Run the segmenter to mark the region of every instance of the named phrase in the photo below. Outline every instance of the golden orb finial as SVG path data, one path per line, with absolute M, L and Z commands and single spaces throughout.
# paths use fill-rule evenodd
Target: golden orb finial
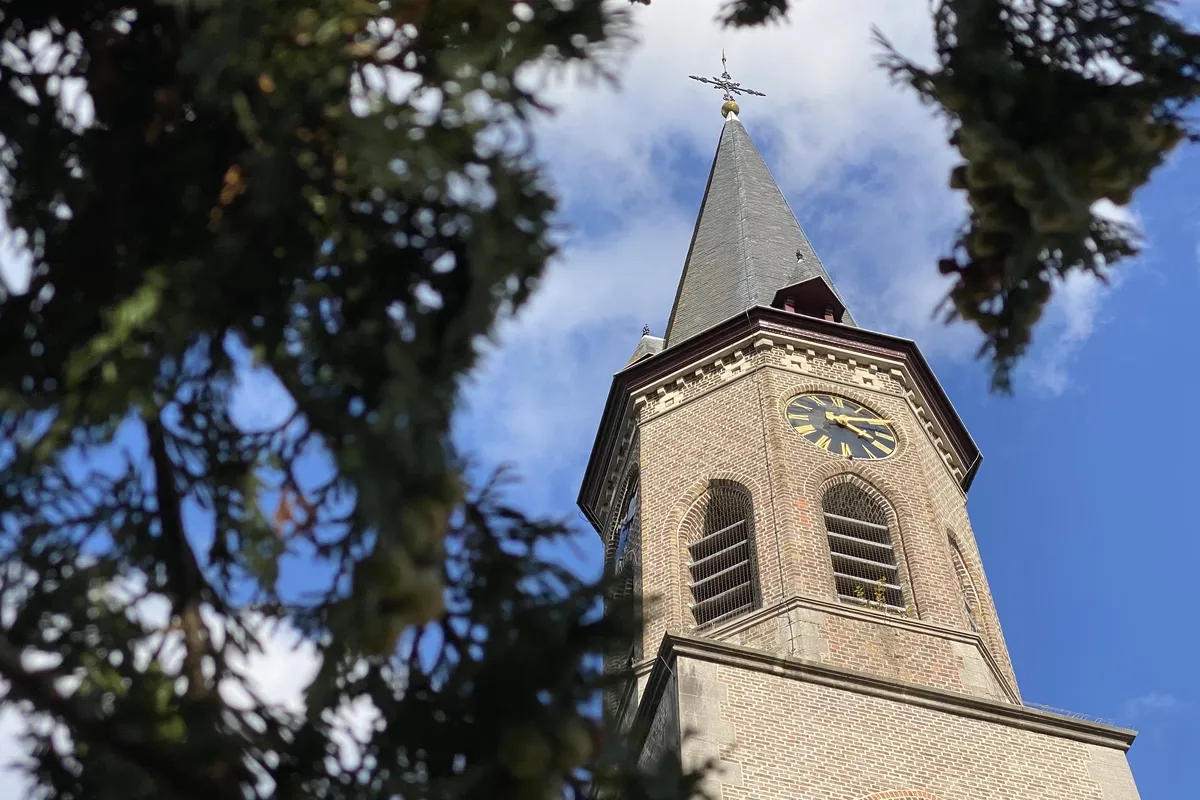
M 740 106 L 735 100 L 726 100 L 721 107 L 721 113 L 722 117 L 727 119 L 732 114 L 736 115 L 740 113 Z

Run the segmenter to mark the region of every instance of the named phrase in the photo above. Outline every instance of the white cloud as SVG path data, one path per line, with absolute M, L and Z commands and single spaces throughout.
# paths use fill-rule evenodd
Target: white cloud
M 704 173 L 720 132 L 718 93 L 684 76 L 719 72 L 718 55 L 724 47 L 734 79 L 768 94 L 766 98 L 744 98 L 742 118 L 861 325 L 916 339 L 929 357 L 963 362 L 974 358 L 982 337 L 965 324 L 944 325 L 934 314 L 950 283 L 934 269 L 965 213 L 964 201 L 945 184 L 956 155 L 946 142 L 944 126 L 906 89 L 893 85 L 876 63 L 880 52 L 869 34 L 874 24 L 905 54 L 923 61 L 933 53 L 928 9 L 882 2 L 795 4 L 790 23 L 752 31 L 727 31 L 712 22 L 721 0 L 662 4 L 635 8 L 640 43 L 620 66 L 621 86 L 561 82 L 552 94 L 561 111 L 539 127 L 539 145 L 570 216 L 599 221 L 603 237 L 578 241 L 550 271 L 533 307 L 505 329 L 502 346 L 472 389 L 468 428 L 482 409 L 504 408 L 503 423 L 471 443 L 475 450 L 518 459 L 522 474 L 542 476 L 565 466 L 576 471 L 590 443 L 610 373 L 621 368 L 642 320 L 665 320 L 686 251 L 686 237 L 697 211 Z M 1036 390 L 1059 394 L 1070 385 L 1073 359 L 1095 330 L 1106 297 L 1123 275 L 1107 286 L 1085 276 L 1072 276 L 1062 286 L 1037 333 L 1038 347 L 1022 370 Z M 1129 210 L 1106 203 L 1096 211 L 1133 222 Z
M 790 23 L 753 31 L 724 31 L 713 21 L 721 0 L 637 6 L 639 44 L 621 65 L 622 86 L 563 82 L 552 91 L 560 113 L 539 125 L 537 142 L 570 218 L 587 223 L 582 234 L 550 269 L 538 294 L 518 318 L 502 326 L 500 343 L 470 386 L 460 429 L 467 447 L 488 461 L 517 459 L 518 473 L 539 480 L 528 496 L 532 506 L 544 508 L 574 492 L 613 373 L 623 367 L 647 321 L 661 335 L 674 296 L 710 160 L 720 134 L 720 94 L 686 76 L 718 74 L 723 47 L 734 79 L 768 96 L 743 99 L 741 117 L 861 325 L 918 339 L 928 355 L 967 359 L 977 350 L 979 336 L 964 325 L 946 326 L 931 316 L 948 285 L 933 267 L 963 214 L 962 201 L 945 185 L 953 157 L 942 126 L 911 92 L 894 86 L 876 63 L 880 49 L 872 42 L 871 25 L 878 25 L 905 54 L 920 58 L 932 52 L 928 10 L 876 0 L 852 4 L 809 2 L 796 4 Z
M 1078 352 L 1102 322 L 1101 312 L 1105 299 L 1129 277 L 1130 272 L 1139 262 L 1121 264 L 1119 269 L 1105 274 L 1107 282 L 1093 275 L 1077 272 L 1071 274 L 1064 280 L 1056 281 L 1053 298 L 1034 333 L 1035 343 L 1020 372 L 1029 377 L 1035 390 L 1055 397 L 1075 387 L 1071 366 Z M 1104 199 L 1093 207 L 1094 214 L 1141 229 L 1141 221 L 1129 207 L 1116 205 Z
M 222 698 L 233 708 L 249 708 L 252 700 L 246 690 L 247 685 L 257 698 L 266 703 L 279 706 L 293 713 L 303 712 L 303 694 L 320 667 L 321 659 L 316 647 L 297 632 L 285 626 L 266 627 L 258 624 L 256 633 L 264 647 L 243 657 L 231 654 L 229 661 L 233 671 L 246 679 L 245 687 L 240 681 L 230 680 L 223 683 L 220 688 Z M 209 628 L 216 629 L 215 618 L 209 621 Z
M 568 476 L 568 483 L 576 479 L 575 469 L 588 452 L 613 373 L 624 367 L 647 323 L 661 336 L 691 231 L 691 220 L 668 214 L 634 223 L 599 241 L 582 240 L 568 247 L 564 260 L 549 271 L 538 292 L 517 318 L 500 326 L 497 345 L 484 358 L 482 368 L 468 381 L 467 408 L 459 432 L 469 450 L 489 466 L 517 458 L 521 476 L 539 476 L 529 501 L 543 507 L 556 495 L 560 500 L 571 488 L 553 485 L 541 476 Z
M 1155 691 L 1146 694 L 1132 698 L 1126 702 L 1123 709 L 1125 717 L 1132 721 L 1138 718 L 1144 718 L 1151 715 L 1159 715 L 1176 712 L 1187 704 L 1172 694 Z
M 27 292 L 31 276 L 31 261 L 28 251 L 23 248 L 23 239 L 9 229 L 5 223 L 3 212 L 0 210 L 0 290 L 19 295 Z
M 29 785 L 23 774 L 14 768 L 16 762 L 22 759 L 25 754 L 20 741 L 26 729 L 25 721 L 14 707 L 6 707 L 0 710 L 0 797 L 11 798 L 24 797 L 28 791 Z
M 1054 297 L 1035 335 L 1035 340 L 1043 343 L 1037 344 L 1022 366 L 1022 372 L 1030 377 L 1036 390 L 1054 396 L 1061 395 L 1072 386 L 1070 366 L 1080 347 L 1090 337 L 1096 326 L 1096 318 L 1105 296 L 1111 291 L 1111 284 L 1107 286 L 1094 276 L 1074 272 L 1067 279 L 1057 282 Z
M 1197 277 L 1200 281 L 1200 241 L 1198 241 L 1195 248 L 1196 264 L 1198 271 Z
M 873 150 L 896 149 L 910 153 L 939 138 L 913 96 L 897 90 L 874 64 L 879 51 L 871 42 L 870 26 L 877 23 L 906 52 L 922 55 L 930 51 L 928 12 L 919 7 L 902 8 L 879 0 L 849 5 L 828 2 L 796 3 L 789 23 L 758 30 L 726 31 L 712 21 L 721 0 L 701 0 L 685 4 L 673 1 L 635 9 L 640 44 L 620 66 L 621 88 L 564 82 L 551 95 L 562 111 L 543 128 L 540 145 L 568 197 L 586 196 L 590 204 L 619 208 L 626 200 L 662 195 L 664 165 L 650 163 L 664 144 L 710 156 L 719 132 L 719 95 L 713 88 L 688 80 L 688 75 L 710 76 L 719 71 L 721 50 L 726 50 L 733 79 L 768 95 L 743 101 L 743 121 L 761 137 L 768 134 L 780 142 L 783 157 L 772 163 L 781 182 L 802 189 L 821 179 L 835 179 L 847 165 L 859 163 Z
M 32 258 L 26 246 L 26 238 L 23 232 L 15 234 L 8 226 L 4 210 L 0 207 L 0 289 L 18 295 L 27 292 L 31 277 Z M 47 88 L 51 94 L 57 97 L 61 121 L 78 129 L 90 126 L 94 116 L 94 108 L 84 80 L 80 78 L 60 79 L 56 77 L 47 82 Z M 49 30 L 43 29 L 31 31 L 28 40 L 28 59 L 14 46 L 5 49 L 6 65 L 18 71 L 31 70 L 44 74 L 51 72 L 63 51 L 63 47 L 55 43 Z

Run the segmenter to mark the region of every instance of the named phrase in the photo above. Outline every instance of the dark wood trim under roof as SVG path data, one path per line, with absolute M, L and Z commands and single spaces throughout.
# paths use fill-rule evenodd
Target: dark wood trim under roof
M 690 364 L 754 334 L 799 335 L 819 343 L 856 349 L 862 352 L 904 362 L 915 385 L 914 389 L 925 399 L 936 421 L 946 433 L 965 470 L 960 484 L 964 492 L 969 490 L 982 460 L 982 455 L 936 377 L 914 341 L 843 324 L 759 305 L 671 346 L 656 355 L 638 361 L 614 375 L 577 501 L 585 515 L 598 531 L 601 525 L 594 512 L 605 470 L 619 436 L 621 422 L 626 416 L 626 407 L 636 389 L 653 383 Z

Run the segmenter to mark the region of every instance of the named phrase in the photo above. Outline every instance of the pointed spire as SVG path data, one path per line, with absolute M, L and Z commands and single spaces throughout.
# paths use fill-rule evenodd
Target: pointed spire
M 669 346 L 757 305 L 771 305 L 778 291 L 813 278 L 820 278 L 844 307 L 830 279 L 735 111 L 727 114 L 667 329 L 665 343 Z M 840 319 L 845 324 L 855 324 L 848 310 Z

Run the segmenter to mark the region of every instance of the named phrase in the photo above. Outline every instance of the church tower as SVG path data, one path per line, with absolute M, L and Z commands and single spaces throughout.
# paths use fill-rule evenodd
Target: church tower
M 645 635 L 613 663 L 632 666 L 636 679 L 609 704 L 628 734 L 639 736 L 644 761 L 672 757 L 688 767 L 715 760 L 707 791 L 724 800 L 1138 800 L 1126 755 L 1134 732 L 1025 706 L 1022 701 L 967 514 L 966 497 L 982 456 L 914 341 L 858 327 L 744 128 L 728 74 L 711 82 L 726 91 L 725 121 L 664 338 L 644 334 L 629 363 L 614 377 L 578 502 L 604 541 L 607 569 L 644 597 Z

